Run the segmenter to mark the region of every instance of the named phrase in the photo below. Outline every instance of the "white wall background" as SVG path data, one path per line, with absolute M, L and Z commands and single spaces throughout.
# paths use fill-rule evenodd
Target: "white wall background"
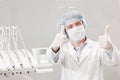
M 63 2 L 64 0 L 20 0 L 0 0 L 0 25 L 6 25 L 6 24 L 10 25 L 15 24 L 19 26 L 23 35 L 24 40 L 26 44 L 27 48 L 31 50 L 32 48 L 41 47 L 49 47 L 49 46 L 52 42 L 57 32 L 56 29 L 56 25 L 57 21 L 59 18 L 67 9 L 62 8 L 58 8 L 60 5 L 64 6 Z M 104 29 L 106 24 L 109 24 L 111 28 L 111 36 L 112 40 L 118 48 L 119 50 L 120 48 L 120 35 L 119 37 L 120 31 L 120 9 L 119 0 L 65 0 L 66 1 L 65 3 L 65 7 L 73 5 L 73 6 L 77 7 L 77 9 L 81 11 L 82 14 L 86 17 L 87 23 L 88 25 L 86 29 L 87 35 L 90 39 L 97 41 L 98 36 L 102 34 L 104 34 Z M 54 66 L 55 72 L 52 73 L 42 74 L 31 76 L 35 79 L 33 80 L 60 80 L 60 67 L 57 65 Z M 105 80 L 120 80 L 120 67 L 114 68 L 105 66 L 104 71 L 105 76 Z M 10 79 L 9 77 L 8 80 Z

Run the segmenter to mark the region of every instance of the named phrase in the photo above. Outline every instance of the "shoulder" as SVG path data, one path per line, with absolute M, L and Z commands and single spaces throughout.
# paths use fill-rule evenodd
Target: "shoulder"
M 87 45 L 91 47 L 95 47 L 93 48 L 97 47 L 98 47 L 98 46 L 97 42 L 90 39 L 87 39 Z

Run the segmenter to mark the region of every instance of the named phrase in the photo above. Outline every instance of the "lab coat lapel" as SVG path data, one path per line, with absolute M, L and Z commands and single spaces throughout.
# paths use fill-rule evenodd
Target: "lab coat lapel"
M 89 41 L 87 44 L 83 49 L 80 57 L 79 58 L 79 64 L 84 61 L 87 57 L 87 56 L 91 54 L 92 48 L 93 47 L 89 45 Z
M 92 52 L 91 48 L 92 50 L 92 46 L 89 45 L 89 40 L 87 40 L 87 44 L 86 45 L 83 49 L 81 55 L 78 57 L 76 54 L 76 50 L 75 52 L 74 48 L 70 42 L 69 41 L 68 47 L 70 55 L 73 57 L 76 62 L 76 63 L 80 64 L 81 62 L 85 60 L 90 53 L 91 50 Z
M 70 55 L 71 56 L 72 56 L 75 61 L 78 62 L 78 61 L 77 57 L 76 52 L 73 47 L 71 43 L 69 41 L 68 47 Z

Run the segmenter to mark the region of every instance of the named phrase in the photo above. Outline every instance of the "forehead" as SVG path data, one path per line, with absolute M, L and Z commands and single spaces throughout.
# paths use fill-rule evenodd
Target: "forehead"
M 67 25 L 67 26 L 76 24 L 77 23 L 82 23 L 82 21 L 80 20 L 76 20 L 69 22 Z

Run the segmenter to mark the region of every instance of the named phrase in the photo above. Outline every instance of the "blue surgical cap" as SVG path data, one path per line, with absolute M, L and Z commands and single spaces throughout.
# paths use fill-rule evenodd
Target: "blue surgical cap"
M 71 22 L 75 20 L 79 20 L 83 22 L 82 23 L 85 29 L 86 25 L 86 21 L 85 18 L 81 15 L 79 11 L 75 10 L 74 11 L 70 11 L 65 13 L 58 21 L 57 26 L 58 31 L 60 32 L 62 24 L 65 28 L 70 22 Z

